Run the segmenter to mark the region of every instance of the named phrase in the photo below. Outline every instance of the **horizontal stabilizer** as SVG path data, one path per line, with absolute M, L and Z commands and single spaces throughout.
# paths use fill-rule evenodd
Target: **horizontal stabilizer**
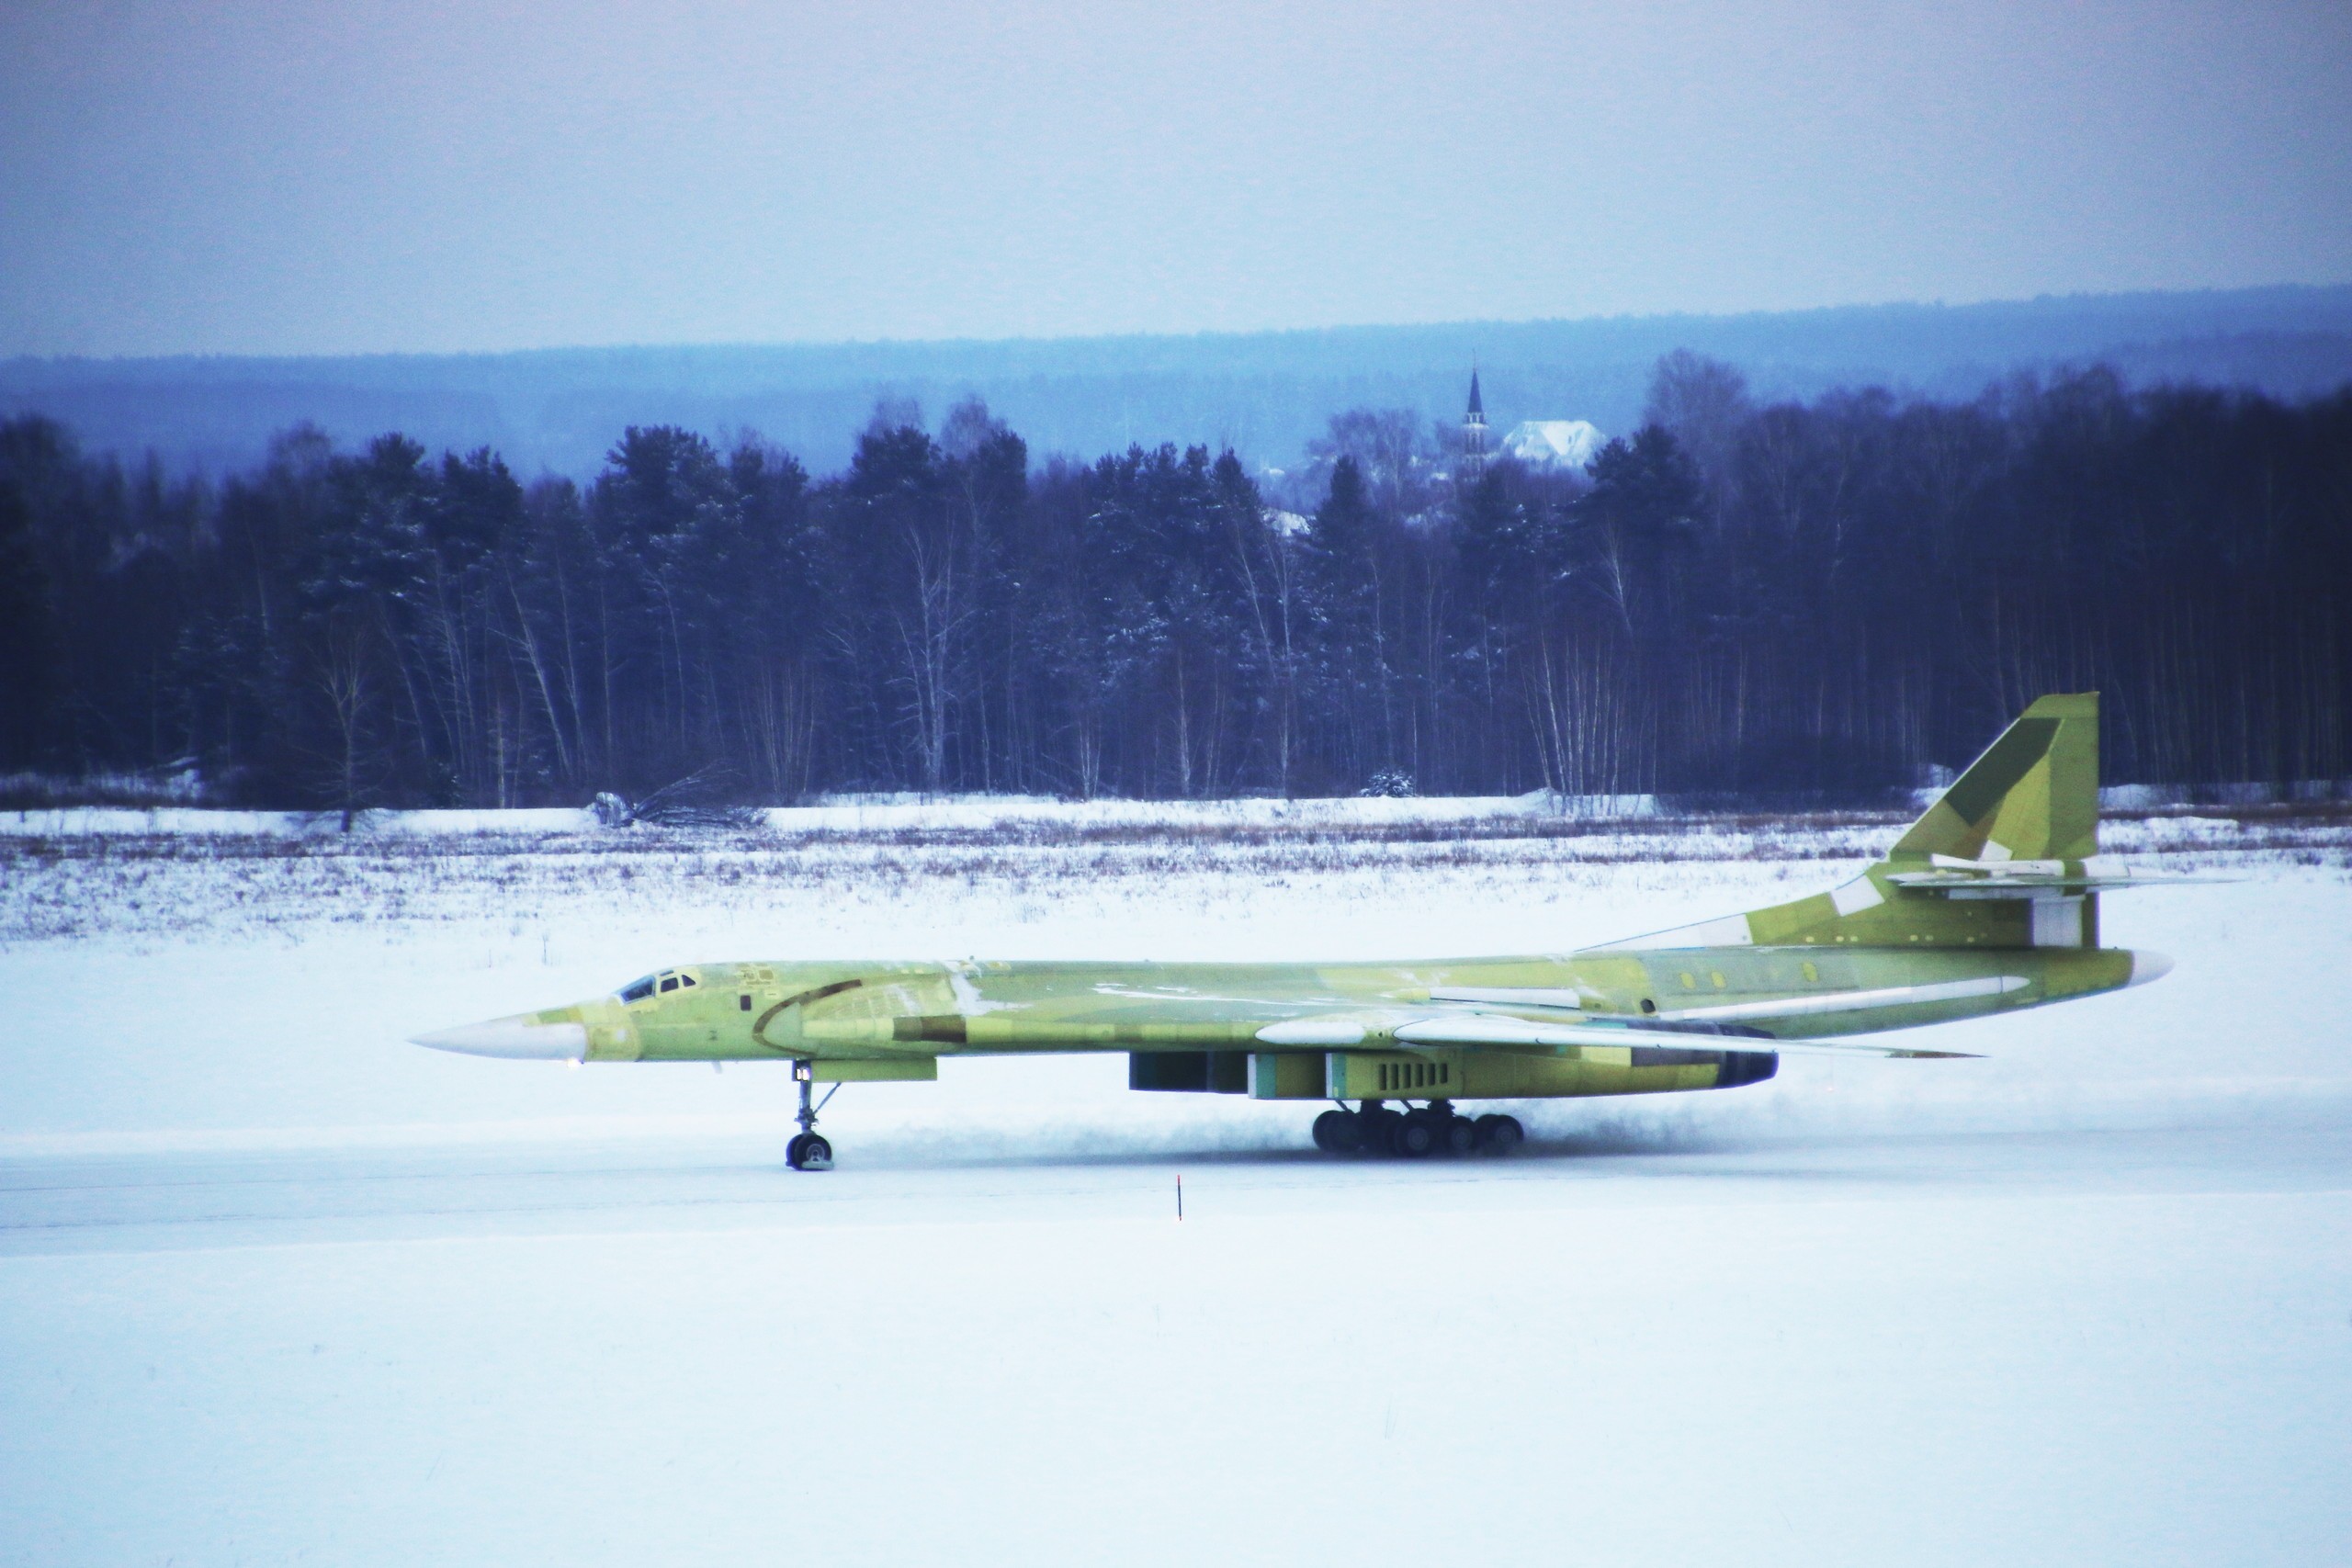
M 2071 894 L 2137 887 L 2230 881 L 2235 879 L 2191 874 L 2151 874 L 2128 871 L 2110 857 L 2098 856 L 2077 861 L 1974 860 L 1935 853 L 1927 869 L 1898 869 L 1886 872 L 1883 880 L 1904 889 L 1934 893 L 1960 891 L 2012 892 L 2021 897 L 2046 892 Z

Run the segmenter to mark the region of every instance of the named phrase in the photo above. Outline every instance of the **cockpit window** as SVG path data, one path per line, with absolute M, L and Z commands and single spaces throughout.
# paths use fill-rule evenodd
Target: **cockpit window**
M 678 989 L 679 982 L 677 976 L 669 976 L 662 979 L 660 983 L 660 988 L 662 992 L 666 993 Z
M 697 983 L 691 975 L 682 975 L 680 978 L 683 986 L 688 987 L 694 987 Z
M 654 995 L 655 982 L 654 976 L 649 976 L 629 984 L 619 992 L 619 999 L 626 1003 L 634 1002 Z

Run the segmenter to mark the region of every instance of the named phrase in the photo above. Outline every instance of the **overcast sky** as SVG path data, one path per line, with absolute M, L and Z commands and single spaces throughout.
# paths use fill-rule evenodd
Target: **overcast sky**
M 62 5 L 10 0 L 0 10 L 0 353 L 319 352 L 1157 332 L 1781 308 L 1838 303 L 2352 279 L 2352 4 L 2222 3 L 1836 5 L 1122 3 L 941 5 L 387 4 Z

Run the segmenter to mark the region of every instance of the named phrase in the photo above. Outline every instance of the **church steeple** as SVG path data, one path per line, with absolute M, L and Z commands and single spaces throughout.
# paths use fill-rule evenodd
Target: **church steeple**
M 1463 479 L 1465 483 L 1474 484 L 1482 478 L 1487 467 L 1488 455 L 1487 432 L 1478 375 L 1474 365 L 1467 406 L 1463 423 L 1464 445 L 1462 463 Z

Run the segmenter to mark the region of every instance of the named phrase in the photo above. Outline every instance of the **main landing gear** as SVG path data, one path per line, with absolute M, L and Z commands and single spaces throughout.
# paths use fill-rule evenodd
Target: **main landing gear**
M 1515 1117 L 1490 1113 L 1472 1119 L 1457 1114 L 1450 1101 L 1440 1100 L 1419 1109 L 1393 1110 L 1381 1100 L 1366 1100 L 1357 1111 L 1341 1107 L 1323 1112 L 1313 1124 L 1312 1135 L 1317 1148 L 1335 1154 L 1390 1155 L 1409 1159 L 1434 1156 L 1503 1155 L 1515 1150 L 1524 1140 L 1524 1130 Z
M 812 1104 L 812 1077 L 805 1063 L 795 1067 L 798 1092 L 798 1105 L 796 1119 L 802 1131 L 786 1143 L 787 1166 L 796 1170 L 821 1171 L 832 1168 L 833 1159 L 831 1143 L 814 1131 L 818 1112 L 841 1086 L 834 1085 L 823 1100 Z

